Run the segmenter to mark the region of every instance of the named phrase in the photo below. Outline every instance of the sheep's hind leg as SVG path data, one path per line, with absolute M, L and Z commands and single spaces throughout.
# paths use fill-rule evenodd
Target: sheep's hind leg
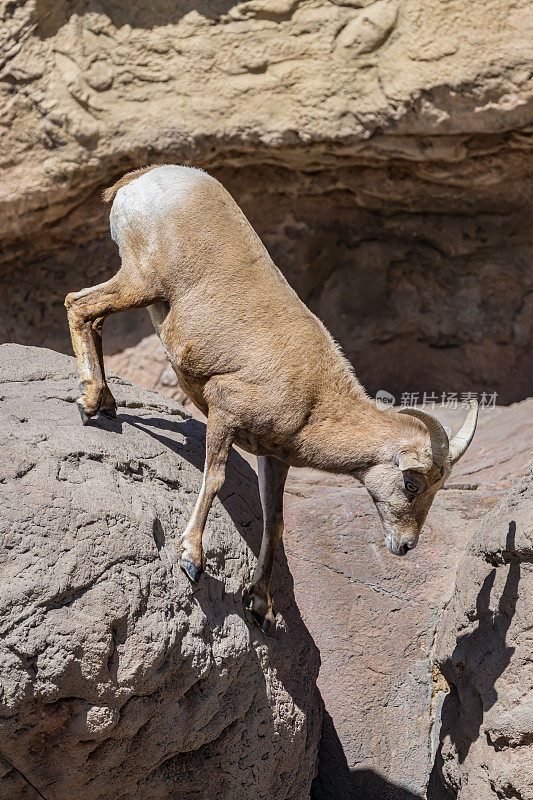
M 130 274 L 126 276 L 120 272 L 105 283 L 67 295 L 65 302 L 73 345 L 78 362 L 81 381 L 80 386 L 82 394 L 77 403 L 83 423 L 87 424 L 89 419 L 99 413 L 112 417 L 116 417 L 116 403 L 106 381 L 102 349 L 102 329 L 104 321 L 109 315 L 131 308 L 146 306 L 161 298 L 145 287 L 136 285 Z
M 206 435 L 206 454 L 204 471 L 201 489 L 194 509 L 189 522 L 182 536 L 182 551 L 178 564 L 193 583 L 197 583 L 204 567 L 204 556 L 202 544 L 202 537 L 208 514 L 215 496 L 224 483 L 226 464 L 235 435 L 235 429 L 224 416 L 210 411 L 208 417 Z
M 259 486 L 263 513 L 263 535 L 260 552 L 252 581 L 243 594 L 245 608 L 252 621 L 259 626 L 264 633 L 268 633 L 275 623 L 275 615 L 270 590 L 270 581 L 276 548 L 282 536 L 284 527 L 283 516 L 283 498 L 284 488 L 289 466 L 271 456 L 258 456 L 258 467 Z

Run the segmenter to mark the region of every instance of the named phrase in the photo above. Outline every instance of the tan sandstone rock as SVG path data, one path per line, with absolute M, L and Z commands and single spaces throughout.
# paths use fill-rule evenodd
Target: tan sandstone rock
M 334 0 L 224 0 L 133 2 L 45 0 L 1 1 L 0 6 L 0 194 L 1 250 L 0 338 L 70 350 L 62 302 L 65 293 L 105 279 L 118 267 L 117 251 L 108 234 L 108 210 L 100 203 L 100 190 L 124 171 L 151 162 L 185 162 L 206 167 L 219 177 L 240 203 L 295 289 L 332 329 L 370 390 L 497 391 L 501 403 L 521 399 L 532 391 L 529 340 L 532 328 L 530 192 L 531 51 L 527 0 Z M 108 352 L 116 353 L 150 334 L 143 317 L 136 316 L 136 337 L 107 336 Z
M 82 428 L 74 402 L 77 382 L 75 360 L 48 350 L 3 344 L 0 348 L 0 527 L 2 544 L 0 606 L 0 799 L 5 800 L 44 797 L 48 800 L 157 800 L 207 798 L 226 800 L 307 800 L 316 765 L 322 708 L 316 686 L 319 656 L 295 604 L 285 557 L 281 549 L 274 569 L 274 592 L 279 612 L 275 637 L 268 639 L 245 622 L 240 594 L 253 566 L 260 540 L 260 509 L 254 472 L 235 453 L 230 460 L 226 483 L 210 515 L 205 538 L 207 570 L 195 591 L 176 565 L 176 544 L 199 491 L 204 454 L 203 425 L 190 419 L 179 404 L 117 378 L 110 380 L 119 404 L 118 422 L 100 420 Z

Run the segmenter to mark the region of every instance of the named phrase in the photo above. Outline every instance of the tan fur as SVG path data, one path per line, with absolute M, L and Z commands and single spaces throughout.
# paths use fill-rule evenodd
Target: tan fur
M 427 428 L 420 420 L 390 411 L 380 411 L 367 395 L 327 330 L 300 300 L 275 265 L 237 204 L 214 178 L 195 174 L 195 184 L 158 214 L 158 193 L 145 214 L 137 213 L 121 229 L 122 266 L 116 276 L 102 286 L 66 297 L 72 336 L 85 384 L 79 407 L 86 416 L 110 410 L 110 393 L 105 380 L 100 340 L 101 320 L 110 314 L 131 307 L 148 306 L 154 325 L 184 391 L 208 417 L 206 469 L 202 493 L 183 540 L 182 565 L 196 574 L 203 564 L 201 537 L 209 507 L 223 477 L 226 456 L 232 441 L 262 458 L 264 509 L 279 504 L 288 465 L 305 466 L 354 475 L 367 485 L 382 520 L 389 549 L 399 553 L 415 545 L 431 502 L 450 470 L 436 467 L 431 460 Z M 278 540 L 282 527 L 279 512 L 271 524 L 265 511 L 265 548 L 248 597 L 251 611 L 264 620 L 272 612 L 267 585 L 273 552 L 268 543 Z M 413 500 L 406 495 L 403 475 L 395 462 L 400 452 L 414 453 L 421 466 L 412 477 L 420 490 Z M 152 166 L 127 174 L 103 194 L 110 201 L 120 189 L 156 167 Z
M 136 178 L 145 173 L 155 168 L 164 165 L 160 164 L 154 164 L 128 172 L 124 175 L 113 185 L 104 189 L 102 193 L 102 200 L 107 203 L 112 201 L 115 197 L 119 189 L 128 184 Z

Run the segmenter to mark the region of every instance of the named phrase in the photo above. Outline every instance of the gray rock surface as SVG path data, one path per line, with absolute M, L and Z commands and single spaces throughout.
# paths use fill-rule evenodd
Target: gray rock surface
M 523 476 L 531 457 L 530 443 L 533 435 L 533 398 L 512 406 L 481 411 L 479 427 L 469 451 L 453 470 L 445 489 L 437 494 L 416 549 L 403 558 L 393 557 L 384 545 L 381 525 L 367 491 L 348 477 L 327 475 L 307 470 L 290 470 L 287 486 L 285 548 L 294 583 L 297 604 L 322 656 L 319 684 L 326 708 L 318 774 L 313 786 L 313 800 L 412 800 L 424 798 L 438 742 L 441 676 L 432 669 L 432 646 L 442 615 L 453 593 L 458 566 L 480 521 Z M 465 410 L 446 411 L 437 406 L 433 412 L 456 432 Z M 481 792 L 474 800 L 486 800 Z
M 533 799 L 533 664 L 531 656 L 533 645 L 533 468 L 482 521 L 478 531 L 472 538 L 458 573 L 453 599 L 445 613 L 436 643 L 436 656 L 442 673 L 451 688 L 442 707 L 441 744 L 439 766 L 446 785 L 457 800 L 495 800 L 499 798 Z
M 195 591 L 175 564 L 175 547 L 198 492 L 204 455 L 203 427 L 173 401 L 115 378 L 110 380 L 120 408 L 117 422 L 98 420 L 83 429 L 73 402 L 78 392 L 74 359 L 43 349 L 4 345 L 0 347 L 0 532 L 2 544 L 0 598 L 0 800 L 44 797 L 48 800 L 172 800 L 214 798 L 225 800 L 306 800 L 314 776 L 321 721 L 321 706 L 316 684 L 319 662 L 317 650 L 299 615 L 283 550 L 279 552 L 274 571 L 273 591 L 279 613 L 276 637 L 267 639 L 244 621 L 240 594 L 253 566 L 260 539 L 260 508 L 253 470 L 233 453 L 224 487 L 210 515 L 205 538 L 207 571 Z

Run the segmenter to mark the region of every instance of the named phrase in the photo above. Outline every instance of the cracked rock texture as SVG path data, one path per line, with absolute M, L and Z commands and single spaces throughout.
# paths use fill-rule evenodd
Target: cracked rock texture
M 443 704 L 439 766 L 446 784 L 458 800 L 490 800 L 498 798 L 533 800 L 532 746 L 533 742 L 533 667 L 531 657 L 533 645 L 532 602 L 533 592 L 533 471 L 532 467 L 526 475 L 483 520 L 472 540 L 458 572 L 453 599 L 445 613 L 437 641 L 436 654 L 441 670 L 451 689 Z
M 313 786 L 312 800 L 415 800 L 425 797 L 438 741 L 442 678 L 432 667 L 432 646 L 444 610 L 453 593 L 458 565 L 479 522 L 522 477 L 530 460 L 533 431 L 533 398 L 513 406 L 482 411 L 474 442 L 462 460 L 455 466 L 444 490 L 437 494 L 417 547 L 404 558 L 395 557 L 384 547 L 382 527 L 367 491 L 348 478 L 292 469 L 287 483 L 285 549 L 294 581 L 296 601 L 321 654 L 319 686 L 326 707 L 317 777 Z M 522 637 L 517 659 L 499 680 L 509 693 L 515 692 L 515 705 L 508 705 L 510 697 L 501 698 L 505 707 L 518 713 L 516 725 L 525 725 L 528 712 L 527 688 L 531 691 L 530 666 L 521 660 L 530 656 L 531 644 L 525 613 L 530 606 L 531 589 L 526 582 L 530 564 L 523 564 L 520 590 L 522 616 L 515 615 L 516 634 Z M 471 652 L 459 688 L 465 704 L 463 726 L 473 734 L 474 721 L 469 721 L 470 704 L 477 701 L 477 692 L 492 691 L 484 684 L 503 666 L 513 640 L 503 647 L 496 635 L 486 641 L 497 651 L 478 667 L 485 651 L 480 641 Z M 469 555 L 458 581 L 457 609 L 471 615 L 472 602 L 492 566 L 479 557 L 473 572 L 468 572 Z M 437 407 L 433 412 L 455 432 L 464 418 L 464 410 L 448 411 Z M 517 494 L 523 520 L 521 537 L 526 537 L 525 516 L 533 517 L 533 508 L 524 495 Z M 443 654 L 454 651 L 455 618 L 452 614 Z M 497 605 L 508 568 L 503 562 L 491 609 Z M 445 800 L 434 777 L 428 798 Z M 489 800 L 492 794 L 472 791 L 467 800 Z M 492 751 L 481 733 L 476 752 Z M 453 767 L 465 776 L 468 765 Z M 483 625 L 491 626 L 488 611 Z M 528 747 L 521 750 L 525 760 Z
M 251 0 L 156 0 L 150 4 L 109 0 L 0 0 L 0 212 L 2 224 L 0 338 L 69 350 L 62 300 L 67 292 L 103 280 L 117 270 L 118 256 L 108 233 L 108 211 L 99 200 L 101 188 L 128 169 L 152 162 L 184 162 L 206 167 L 232 191 L 299 295 L 323 318 L 355 364 L 359 376 L 370 390 L 497 391 L 501 402 L 511 402 L 532 393 L 531 351 L 527 346 L 533 323 L 531 196 L 531 39 L 527 0 Z M 107 352 L 116 355 L 151 334 L 146 317 L 137 312 L 128 323 L 108 323 Z M 157 354 L 144 383 L 155 386 L 161 379 Z M 135 354 L 123 365 L 136 369 Z
M 199 490 L 204 452 L 203 425 L 189 418 L 178 403 L 115 378 L 110 380 L 120 408 L 118 422 L 101 421 L 82 428 L 74 402 L 77 393 L 75 360 L 44 349 L 7 345 L 0 346 L 0 445 L 2 453 L 0 483 L 2 561 L 0 607 L 0 799 L 162 800 L 194 798 L 306 800 L 315 770 L 322 711 L 316 685 L 319 662 L 317 650 L 299 615 L 283 550 L 279 552 L 274 571 L 274 595 L 279 613 L 276 636 L 267 640 L 244 620 L 240 594 L 253 566 L 260 539 L 260 509 L 254 472 L 234 453 L 224 487 L 210 515 L 205 538 L 207 571 L 195 591 L 175 564 L 177 542 Z

